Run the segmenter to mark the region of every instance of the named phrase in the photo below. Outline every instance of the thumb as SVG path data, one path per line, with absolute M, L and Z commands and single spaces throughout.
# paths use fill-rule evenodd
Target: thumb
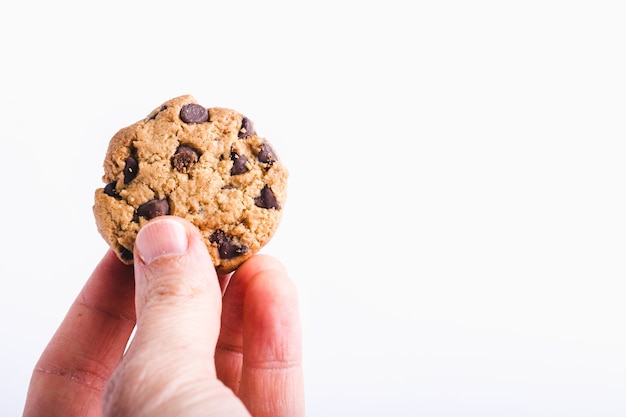
M 156 218 L 142 227 L 137 236 L 135 246 L 135 273 L 137 326 L 132 348 L 151 358 L 165 357 L 178 368 L 185 363 L 193 363 L 194 369 L 212 377 L 215 373 L 213 357 L 219 331 L 221 311 L 221 292 L 218 279 L 211 259 L 198 229 L 190 223 L 178 217 L 166 216 Z M 188 370 L 182 369 L 188 376 Z M 163 367 L 162 361 L 158 366 Z
M 220 325 L 221 305 L 221 292 L 213 264 L 197 228 L 183 219 L 171 216 L 162 216 L 152 220 L 141 228 L 136 238 L 134 258 L 135 282 L 135 305 L 137 316 L 135 335 L 123 359 L 107 383 L 103 399 L 103 416 L 177 415 L 176 408 L 190 409 L 192 404 L 198 405 L 201 399 L 224 391 L 216 377 L 214 355 Z

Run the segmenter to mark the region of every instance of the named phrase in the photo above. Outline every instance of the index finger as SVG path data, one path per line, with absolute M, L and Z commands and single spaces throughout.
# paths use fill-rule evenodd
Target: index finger
M 31 378 L 23 416 L 63 416 L 68 417 L 89 416 L 101 416 L 102 395 L 105 385 L 111 374 L 120 361 L 135 324 L 134 291 L 134 280 L 132 267 L 122 264 L 110 249 L 98 265 L 72 305 L 63 321 L 46 348 L 36 365 Z
M 302 341 L 297 290 L 281 263 L 268 255 L 255 255 L 235 271 L 226 289 L 223 302 L 222 326 L 215 356 L 218 377 L 238 395 L 253 416 L 304 416 L 304 399 L 302 367 Z

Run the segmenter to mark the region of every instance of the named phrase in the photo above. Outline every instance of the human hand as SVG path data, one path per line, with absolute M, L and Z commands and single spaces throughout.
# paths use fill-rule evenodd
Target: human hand
M 137 237 L 134 267 L 124 266 L 110 250 L 94 271 L 36 365 L 30 384 L 23 417 L 162 416 L 304 416 L 304 401 L 301 356 L 301 334 L 296 291 L 281 263 L 270 257 L 256 254 L 229 277 L 217 277 L 210 258 L 197 229 L 187 221 L 164 215 L 153 220 L 141 229 Z M 130 346 L 124 351 L 136 323 L 136 330 Z

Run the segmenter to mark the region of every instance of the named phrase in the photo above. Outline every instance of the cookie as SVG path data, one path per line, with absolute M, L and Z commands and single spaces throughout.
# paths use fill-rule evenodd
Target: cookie
M 261 249 L 273 236 L 280 222 L 286 199 L 288 172 L 268 140 L 258 135 L 251 120 L 234 110 L 222 108 L 208 108 L 201 105 L 189 94 L 169 100 L 150 113 L 146 118 L 118 131 L 111 139 L 104 162 L 103 187 L 96 190 L 93 210 L 98 231 L 124 264 L 132 264 L 135 238 L 141 227 L 152 218 L 163 215 L 174 215 L 187 219 L 199 228 L 218 273 L 223 274 L 233 271 L 243 262 Z

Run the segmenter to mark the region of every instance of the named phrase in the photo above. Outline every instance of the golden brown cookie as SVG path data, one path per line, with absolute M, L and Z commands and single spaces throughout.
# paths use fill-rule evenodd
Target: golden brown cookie
M 117 132 L 110 141 L 104 164 L 103 187 L 95 191 L 94 213 L 98 231 L 125 264 L 132 264 L 134 242 L 138 231 L 148 220 L 161 215 L 174 215 L 187 219 L 199 228 L 218 272 L 222 274 L 234 270 L 244 261 L 262 248 L 274 234 L 280 222 L 286 197 L 288 172 L 267 140 L 257 135 L 252 122 L 237 111 L 221 108 L 207 108 L 198 104 L 192 96 L 186 95 L 169 100 L 154 110 L 144 119 Z

